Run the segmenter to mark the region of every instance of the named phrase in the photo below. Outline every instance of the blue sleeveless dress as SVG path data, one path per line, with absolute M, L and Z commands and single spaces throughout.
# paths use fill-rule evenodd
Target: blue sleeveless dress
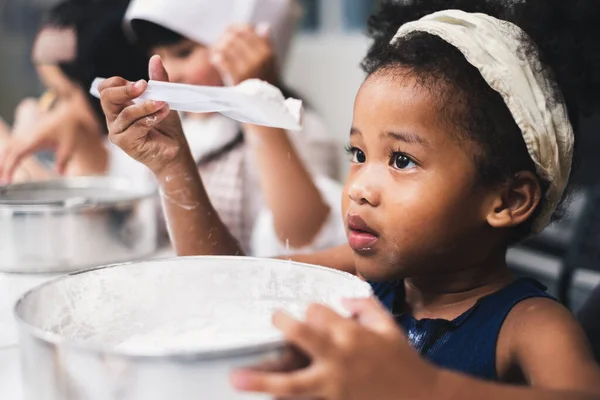
M 498 380 L 496 368 L 496 346 L 501 327 L 506 317 L 515 305 L 524 300 L 538 297 L 553 298 L 545 292 L 546 288 L 533 279 L 520 278 L 496 292 L 483 297 L 471 308 L 452 321 L 440 319 L 427 319 L 417 320 L 409 314 L 394 312 L 397 322 L 405 331 L 412 346 L 424 357 L 436 365 L 486 380 Z M 394 283 L 371 283 L 377 297 L 392 312 L 401 308 L 404 301 L 404 284 L 402 280 Z

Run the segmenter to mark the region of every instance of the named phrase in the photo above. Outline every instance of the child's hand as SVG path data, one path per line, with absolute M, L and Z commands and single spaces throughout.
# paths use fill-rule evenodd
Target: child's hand
M 179 117 L 176 112 L 171 112 L 169 106 L 165 102 L 149 101 L 134 106 L 132 100 L 143 94 L 147 87 L 147 82 L 142 80 L 135 83 L 129 82 L 122 78 L 114 77 L 103 82 L 99 88 L 103 110 L 106 116 L 109 132 L 109 139 L 127 153 L 131 157 L 147 166 L 152 172 L 158 176 L 170 166 L 176 164 L 179 155 L 190 151 L 183 133 Z M 149 69 L 150 79 L 160 81 L 168 81 L 168 76 L 159 57 L 155 56 L 150 60 Z
M 40 106 L 38 99 L 32 98 L 24 98 L 15 109 L 13 129 L 13 134 L 17 135 L 26 134 L 31 131 L 40 118 L 44 111 Z
M 57 106 L 49 112 L 39 115 L 35 120 L 23 121 L 23 114 L 32 115 L 33 109 L 29 107 L 19 107 L 19 113 L 20 117 L 15 124 L 12 136 L 0 155 L 0 178 L 4 182 L 11 182 L 15 171 L 28 156 L 43 150 L 51 150 L 56 152 L 56 172 L 62 175 L 67 169 L 71 170 L 74 166 L 82 174 L 89 175 L 102 174 L 105 169 L 105 149 L 100 134 L 82 128 L 83 122 L 75 116 L 82 103 L 73 104 L 68 102 L 59 102 Z M 77 165 L 70 165 L 74 157 Z
M 240 390 L 260 392 L 288 398 L 316 398 L 324 400 L 394 400 L 424 398 L 433 389 L 437 375 L 436 369 L 428 364 L 412 349 L 392 318 L 374 299 L 346 301 L 346 306 L 356 316 L 357 320 L 345 319 L 330 309 L 319 305 L 312 305 L 307 312 L 305 324 L 282 313 L 274 315 L 274 324 L 282 330 L 287 340 L 308 354 L 312 361 L 308 367 L 294 372 L 280 373 L 247 370 L 234 373 L 232 379 L 234 386 Z
M 256 28 L 246 25 L 232 26 L 212 48 L 211 61 L 220 73 L 225 85 L 235 85 L 248 79 L 257 78 L 275 84 L 276 78 L 275 56 L 268 35 L 268 27 L 260 26 Z

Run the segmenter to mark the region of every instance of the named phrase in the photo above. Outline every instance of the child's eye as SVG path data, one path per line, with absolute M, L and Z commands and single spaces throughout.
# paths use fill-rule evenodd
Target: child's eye
M 181 59 L 186 58 L 191 54 L 191 50 L 189 49 L 184 49 L 186 50 L 179 51 L 176 55 L 176 57 Z
M 346 147 L 346 152 L 351 155 L 351 162 L 354 163 L 362 164 L 362 163 L 366 162 L 366 156 L 363 151 L 355 147 Z
M 186 58 L 190 56 L 193 50 L 193 48 L 191 47 L 185 47 L 187 48 L 183 48 L 176 51 L 175 56 L 177 58 L 182 59 Z
M 405 154 L 396 152 L 397 153 L 393 153 L 390 161 L 392 166 L 395 168 L 400 169 L 404 169 L 413 168 L 417 165 L 416 164 L 411 158 L 406 155 Z

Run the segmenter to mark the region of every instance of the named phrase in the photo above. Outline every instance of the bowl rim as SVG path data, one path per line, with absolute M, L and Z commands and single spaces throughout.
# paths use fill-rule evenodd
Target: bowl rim
M 101 270 L 134 266 L 141 264 L 154 264 L 182 260 L 238 260 L 242 259 L 266 262 L 278 262 L 322 271 L 344 277 L 354 281 L 365 288 L 364 298 L 373 296 L 373 290 L 367 282 L 350 273 L 322 266 L 282 259 L 244 256 L 184 256 L 153 259 L 137 260 L 128 262 L 111 264 L 89 268 L 69 273 L 49 280 L 30 289 L 21 295 L 13 307 L 13 315 L 17 322 L 20 340 L 26 334 L 32 338 L 54 346 L 58 348 L 67 348 L 71 351 L 92 354 L 101 354 L 102 356 L 121 357 L 137 360 L 170 360 L 178 362 L 192 362 L 200 360 L 221 359 L 255 355 L 271 351 L 284 350 L 286 342 L 282 334 L 259 343 L 242 344 L 223 349 L 187 351 L 162 351 L 143 354 L 139 352 L 118 350 L 113 346 L 106 346 L 98 344 L 90 344 L 66 338 L 54 333 L 46 331 L 27 322 L 19 315 L 19 309 L 29 296 L 39 290 L 75 276 Z
M 0 211 L 12 211 L 38 213 L 46 211 L 63 212 L 74 212 L 84 210 L 108 208 L 138 202 L 150 198 L 154 198 L 158 192 L 158 188 L 152 185 L 136 186 L 133 180 L 127 177 L 115 176 L 80 176 L 76 177 L 58 177 L 41 181 L 31 181 L 4 185 L 0 185 Z M 7 200 L 2 198 L 2 193 L 9 191 L 27 190 L 64 189 L 91 189 L 113 190 L 120 195 L 112 199 L 97 199 L 74 196 L 58 200 Z

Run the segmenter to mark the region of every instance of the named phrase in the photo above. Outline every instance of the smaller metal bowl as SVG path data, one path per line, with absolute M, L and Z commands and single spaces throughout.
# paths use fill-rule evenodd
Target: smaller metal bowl
M 0 271 L 20 273 L 57 273 L 70 272 L 94 266 L 134 260 L 149 256 L 156 251 L 158 242 L 157 209 L 158 205 L 155 187 L 138 187 L 128 179 L 111 177 L 80 177 L 0 186 Z

